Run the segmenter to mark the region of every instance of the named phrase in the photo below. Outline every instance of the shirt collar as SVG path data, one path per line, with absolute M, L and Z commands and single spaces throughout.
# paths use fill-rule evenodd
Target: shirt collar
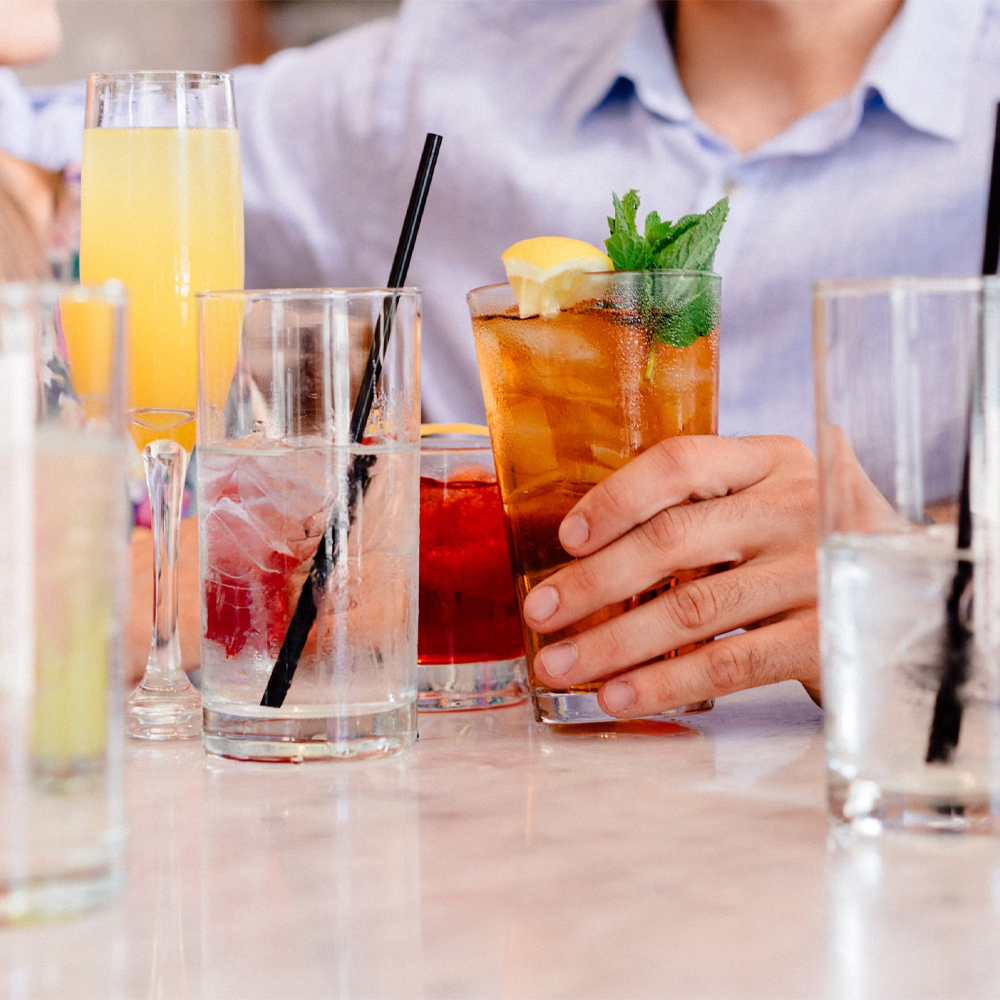
M 638 99 L 647 110 L 667 120 L 679 122 L 691 121 L 695 116 L 678 74 L 672 50 L 668 41 L 658 3 L 650 3 L 645 6 L 624 46 L 619 65 L 619 77 L 632 81 Z
M 985 0 L 964 0 L 960 3 L 943 0 L 906 0 L 902 9 L 871 55 L 859 82 L 859 89 L 877 91 L 888 108 L 913 128 L 947 139 L 958 139 L 963 129 L 969 73 L 977 40 L 980 36 L 985 16 Z
M 986 0 L 908 0 L 874 49 L 853 92 L 800 120 L 750 155 L 788 153 L 805 142 L 800 152 L 816 152 L 837 142 L 857 128 L 872 92 L 877 92 L 888 109 L 913 128 L 947 139 L 957 139 L 962 132 L 969 69 L 985 15 Z M 623 47 L 617 74 L 609 81 L 594 109 L 600 106 L 620 85 L 622 77 L 632 83 L 637 98 L 648 111 L 670 122 L 691 122 L 697 119 L 681 83 L 657 4 L 648 3 Z

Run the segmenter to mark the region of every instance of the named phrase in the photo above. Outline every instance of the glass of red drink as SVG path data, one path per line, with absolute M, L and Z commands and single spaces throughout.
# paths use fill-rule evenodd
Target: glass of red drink
M 419 600 L 418 635 L 418 705 L 420 710 L 448 710 L 490 708 L 520 703 L 528 696 L 522 633 L 504 526 L 500 496 L 487 429 L 468 425 L 424 425 L 421 438 Z

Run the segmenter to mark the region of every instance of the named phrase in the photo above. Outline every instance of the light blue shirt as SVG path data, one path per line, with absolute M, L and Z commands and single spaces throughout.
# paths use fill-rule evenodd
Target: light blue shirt
M 406 3 L 396 18 L 369 24 L 305 49 L 281 52 L 262 66 L 237 69 L 237 104 L 243 151 L 248 286 L 380 285 L 385 283 L 425 132 L 440 132 L 445 140 L 407 283 L 424 288 L 422 380 L 425 419 L 483 421 L 483 407 L 465 295 L 473 287 L 505 279 L 500 254 L 515 241 L 538 235 L 566 235 L 602 245 L 613 192 L 640 189 L 643 208 L 671 218 L 705 209 L 728 192 L 732 206 L 715 263 L 723 279 L 719 426 L 723 434 L 788 433 L 814 443 L 814 409 L 811 340 L 811 284 L 823 277 L 976 274 L 980 264 L 995 104 L 1000 96 L 1000 0 L 908 0 L 874 51 L 852 92 L 800 120 L 750 154 L 741 154 L 697 119 L 680 83 L 656 4 L 602 1 L 419 3 Z
M 6 67 L 0 67 L 0 148 L 14 156 L 40 165 L 51 170 L 61 170 L 69 163 L 79 163 L 82 149 L 84 102 L 83 87 L 75 86 L 22 88 L 14 71 Z

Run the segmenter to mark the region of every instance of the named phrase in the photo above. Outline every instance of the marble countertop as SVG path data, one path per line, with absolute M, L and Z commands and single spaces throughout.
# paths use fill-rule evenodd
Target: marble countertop
M 127 761 L 129 838 L 127 890 L 115 905 L 69 922 L 0 930 L 0 996 L 9 998 L 504 997 L 983 997 L 1000 995 L 1000 840 L 891 835 L 876 841 L 831 842 L 825 813 L 821 715 L 796 684 L 726 697 L 711 713 L 646 734 L 550 732 L 532 723 L 528 708 L 420 717 L 420 745 L 407 756 L 367 762 L 290 765 L 250 764 L 207 758 L 198 744 L 129 745 Z

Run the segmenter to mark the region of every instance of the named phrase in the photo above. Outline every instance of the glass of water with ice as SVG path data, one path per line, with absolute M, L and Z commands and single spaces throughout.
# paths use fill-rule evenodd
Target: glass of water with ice
M 197 466 L 202 612 L 201 664 L 205 746 L 211 752 L 240 759 L 301 760 L 376 756 L 411 746 L 416 737 L 416 674 L 420 403 L 418 377 L 420 293 L 414 289 L 205 292 L 199 300 L 200 369 Z M 377 330 L 389 330 L 371 412 L 362 434 L 351 430 L 352 414 Z M 292 675 L 280 698 L 265 698 L 281 658 Z M 305 644 L 288 654 L 297 627 Z
M 1000 827 L 1000 585 L 1000 351 L 996 279 L 964 278 L 924 279 L 897 278 L 880 281 L 820 282 L 814 292 L 818 451 L 820 463 L 820 614 L 829 804 L 833 820 L 866 834 L 888 828 L 995 831 Z M 959 549 L 958 521 L 967 454 L 972 546 Z

